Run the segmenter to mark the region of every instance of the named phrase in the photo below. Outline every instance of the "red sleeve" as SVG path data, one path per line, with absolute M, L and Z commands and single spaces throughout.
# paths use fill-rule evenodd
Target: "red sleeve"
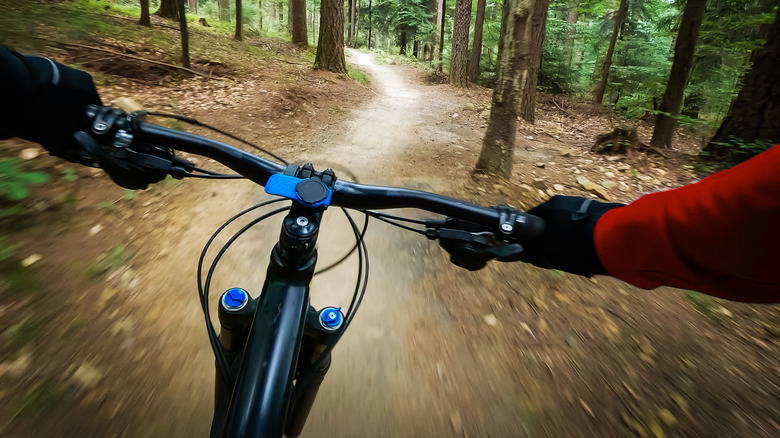
M 763 303 L 780 303 L 780 144 L 741 164 L 708 177 L 696 183 L 671 190 L 646 195 L 626 206 L 610 210 L 599 219 L 594 230 L 594 242 L 601 262 L 610 275 L 642 288 L 649 289 L 664 285 L 693 290 L 736 301 Z

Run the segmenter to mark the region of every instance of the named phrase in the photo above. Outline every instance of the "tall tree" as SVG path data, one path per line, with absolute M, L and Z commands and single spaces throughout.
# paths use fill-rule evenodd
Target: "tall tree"
M 150 15 L 149 6 L 149 0 L 141 0 L 140 4 L 141 8 L 141 14 L 139 24 L 144 26 L 151 27 Z
M 734 138 L 746 143 L 758 141 L 765 141 L 773 144 L 780 143 L 780 68 L 780 9 L 778 9 L 773 23 L 767 35 L 766 43 L 763 48 L 755 53 L 753 65 L 742 80 L 743 86 L 736 98 L 732 103 L 726 116 L 715 135 L 706 148 L 710 153 L 716 156 L 723 152 L 724 146 L 716 143 L 725 143 Z
M 262 4 L 262 0 L 258 0 L 258 28 L 259 30 L 263 30 L 263 21 Z
M 339 73 L 347 73 L 344 51 L 344 23 L 343 0 L 321 0 L 319 37 L 314 65 L 315 67 Z
M 224 21 L 230 22 L 230 16 L 229 12 L 230 0 L 218 0 L 219 8 L 219 20 Z
M 627 15 L 628 6 L 627 4 L 627 0 L 621 0 L 620 6 L 616 15 L 614 28 L 606 56 L 602 67 L 601 80 L 594 94 L 594 102 L 598 103 L 602 103 L 609 76 L 609 71 L 611 66 L 613 54 L 617 39 Z
M 356 43 L 356 8 L 357 10 L 356 0 L 349 0 L 349 11 L 348 13 L 349 17 L 348 30 L 347 45 L 350 47 L 355 47 Z
M 671 147 L 671 143 L 676 122 L 675 117 L 679 115 L 682 106 L 685 88 L 693 63 L 695 50 L 707 0 L 688 0 L 684 9 L 675 47 L 674 58 L 666 90 L 663 96 L 651 141 L 651 146 L 667 148 Z
M 441 0 L 441 4 L 439 41 L 439 56 L 438 71 L 441 73 L 443 70 L 443 62 L 444 40 L 445 25 L 446 11 L 446 0 Z
M 188 0 L 188 4 L 189 12 L 193 14 L 197 14 L 198 10 L 198 0 Z
M 163 18 L 174 19 L 179 19 L 179 9 L 177 0 L 161 0 L 160 7 L 154 14 Z
M 306 23 L 306 0 L 290 0 L 291 4 L 292 24 L 292 43 L 305 47 L 308 45 L 308 39 Z
M 242 4 L 242 0 L 236 0 L 236 18 L 235 39 L 238 41 L 243 41 L 243 23 Z
M 480 69 L 480 62 L 482 50 L 482 42 L 483 26 L 485 11 L 485 6 L 486 0 L 478 0 L 477 7 L 477 11 L 474 28 L 474 35 L 470 60 L 468 68 L 468 81 L 476 83 L 479 77 Z
M 576 24 L 578 20 L 578 9 L 580 0 L 571 0 L 569 6 L 566 17 L 566 38 L 564 42 L 566 49 L 567 62 L 566 63 L 569 70 L 571 70 L 574 57 L 574 44 L 576 36 Z
M 476 165 L 476 172 L 495 174 L 507 178 L 511 176 L 516 130 L 518 100 L 521 96 L 531 61 L 531 42 L 528 37 L 527 27 L 531 26 L 531 19 L 534 8 L 534 0 L 505 0 L 502 10 L 502 19 L 498 51 L 498 75 L 492 98 L 490 116 L 479 159 Z
M 434 62 L 438 62 L 440 58 L 441 48 L 438 43 L 439 43 L 439 28 L 438 23 L 442 14 L 442 0 L 434 0 L 435 5 L 433 7 L 433 23 L 434 31 L 432 34 L 432 43 L 431 60 Z
M 180 29 L 182 52 L 182 65 L 186 68 L 190 68 L 189 40 L 189 36 L 187 27 L 187 23 L 185 11 L 185 0 L 179 0 L 175 2 L 178 4 L 178 12 Z
M 472 0 L 456 0 L 456 7 L 453 27 L 452 48 L 452 53 L 450 63 L 449 82 L 453 85 L 460 87 L 467 87 L 468 47 L 469 38 L 468 37 L 470 24 Z
M 520 106 L 520 114 L 523 119 L 530 123 L 534 123 L 536 102 L 536 90 L 538 79 L 539 69 L 542 58 L 542 48 L 545 35 L 545 31 L 549 4 L 549 0 L 536 0 L 532 14 L 531 25 L 527 27 L 528 34 L 525 38 L 529 38 L 531 51 L 529 63 L 528 74 L 524 86 Z

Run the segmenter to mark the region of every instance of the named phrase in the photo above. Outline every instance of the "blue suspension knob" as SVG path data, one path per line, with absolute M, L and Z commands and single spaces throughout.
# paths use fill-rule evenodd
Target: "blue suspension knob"
M 320 310 L 319 314 L 319 318 L 321 326 L 325 329 L 329 331 L 335 331 L 340 328 L 343 322 L 343 316 L 341 312 L 341 308 L 331 307 L 327 307 Z
M 238 288 L 231 288 L 224 293 L 220 301 L 223 308 L 229 311 L 236 311 L 242 309 L 247 303 L 249 299 L 249 295 L 244 289 Z

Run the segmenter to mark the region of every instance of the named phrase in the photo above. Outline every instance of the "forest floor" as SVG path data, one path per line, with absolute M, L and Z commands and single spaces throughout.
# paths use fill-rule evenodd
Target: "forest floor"
M 303 436 L 335 435 L 347 437 L 516 436 L 778 436 L 780 412 L 780 310 L 775 306 L 750 306 L 666 288 L 646 292 L 605 276 L 589 279 L 519 264 L 496 264 L 474 273 L 451 266 L 439 246 L 417 235 L 374 222 L 366 238 L 371 256 L 370 288 L 352 327 L 340 342 Z M 23 204 L 27 212 L 0 224 L 14 251 L 0 266 L 0 436 L 204 437 L 211 420 L 214 367 L 195 290 L 195 262 L 211 232 L 235 213 L 266 198 L 262 188 L 247 182 L 165 181 L 143 192 L 126 193 L 101 173 L 48 157 L 35 145 L 14 140 L 3 142 L 2 156 L 23 156 L 25 168 L 49 173 L 53 181 L 36 187 Z M 470 176 L 481 144 L 491 91 L 483 88 L 455 89 L 413 65 L 376 65 L 372 55 L 353 50 L 349 61 L 372 78 L 368 87 L 342 76 L 310 69 L 305 52 L 274 40 L 250 39 L 253 52 L 207 30 L 196 30 L 194 39 L 208 40 L 197 69 L 213 78 L 192 78 L 110 54 L 99 55 L 79 47 L 38 48 L 60 62 L 79 63 L 97 74 L 101 95 L 107 105 L 128 96 L 150 110 L 187 114 L 256 143 L 296 163 L 311 162 L 369 184 L 395 185 L 439 192 L 487 205 L 506 203 L 525 209 L 556 193 L 587 196 L 576 177 L 583 176 L 601 185 L 609 199 L 625 202 L 647 193 L 695 181 L 689 154 L 698 148 L 699 140 L 681 135 L 667 158 L 636 153 L 614 157 L 591 154 L 593 138 L 620 123 L 602 107 L 541 95 L 536 125 L 520 125 L 512 180 L 497 181 Z M 278 220 L 254 230 L 229 250 L 214 279 L 213 293 L 236 285 L 258 294 L 271 246 L 278 235 Z M 346 305 L 354 287 L 355 259 L 315 280 L 312 286 L 312 305 Z M 318 247 L 323 266 L 350 248 L 350 231 L 335 209 L 327 215 Z M 114 44 L 114 51 L 164 60 L 171 55 L 142 40 L 123 40 L 96 39 L 83 45 Z M 639 123 L 640 138 L 649 139 L 650 124 Z M 219 168 L 208 160 L 198 160 L 202 167 Z M 129 64 L 117 75 L 117 59 Z

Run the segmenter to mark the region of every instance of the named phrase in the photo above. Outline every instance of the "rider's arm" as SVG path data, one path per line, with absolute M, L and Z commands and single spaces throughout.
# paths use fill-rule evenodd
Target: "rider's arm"
M 595 226 L 594 240 L 599 259 L 608 274 L 645 289 L 650 289 L 664 285 L 695 290 L 732 300 L 752 302 L 780 302 L 780 144 L 746 162 L 708 177 L 696 183 L 671 190 L 646 195 L 626 206 L 611 209 L 602 215 Z
M 90 75 L 44 58 L 33 56 L 24 56 L 4 47 L 0 47 L 0 132 L 0 138 L 13 136 L 40 143 L 54 155 L 67 156 L 71 147 L 72 133 L 80 129 L 83 124 L 83 108 L 88 104 L 101 104 Z

